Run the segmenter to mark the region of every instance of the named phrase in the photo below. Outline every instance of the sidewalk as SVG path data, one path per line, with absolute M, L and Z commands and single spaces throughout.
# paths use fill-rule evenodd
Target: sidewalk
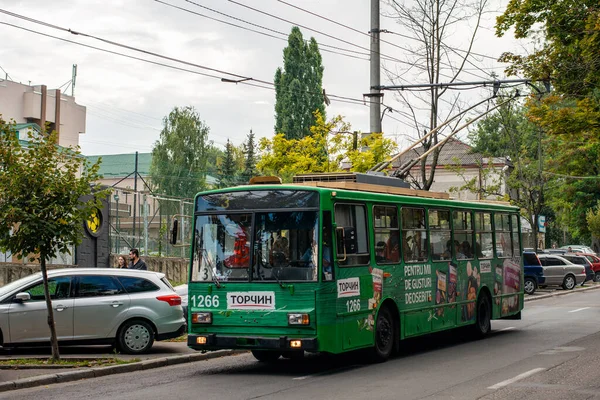
M 68 346 L 60 348 L 60 354 L 62 359 L 76 358 L 78 359 L 87 358 L 111 358 L 115 357 L 121 360 L 129 360 L 138 359 L 148 365 L 158 364 L 157 360 L 163 361 L 167 366 L 169 359 L 173 365 L 178 361 L 189 362 L 192 355 L 195 357 L 202 354 L 187 347 L 187 342 L 156 342 L 153 346 L 150 353 L 141 355 L 116 354 L 111 346 Z M 88 367 L 78 368 L 61 368 L 50 367 L 46 368 L 18 369 L 0 369 L 0 391 L 2 391 L 1 383 L 42 375 L 71 372 L 74 371 L 83 371 L 93 369 Z M 16 358 L 41 358 L 46 359 L 51 356 L 51 352 L 50 348 L 17 348 L 15 349 L 0 349 L 0 360 Z M 100 368 L 127 367 L 131 368 L 132 363 L 107 367 L 98 367 Z

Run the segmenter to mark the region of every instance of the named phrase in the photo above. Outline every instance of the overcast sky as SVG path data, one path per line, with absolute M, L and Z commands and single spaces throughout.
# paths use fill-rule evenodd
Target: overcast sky
M 162 118 L 175 106 L 193 105 L 210 128 L 209 138 L 221 146 L 228 138 L 237 146 L 244 141 L 251 128 L 258 137 L 273 136 L 275 91 L 239 84 L 224 83 L 216 79 L 134 60 L 42 36 L 0 24 L 0 66 L 16 81 L 57 88 L 70 81 L 73 63 L 78 65 L 75 95 L 77 103 L 87 107 L 87 128 L 80 138 L 81 151 L 87 155 L 150 152 L 160 133 Z M 272 81 L 276 68 L 282 65 L 282 51 L 286 44 L 286 38 L 274 32 L 253 28 L 284 39 L 280 40 L 244 30 L 170 7 L 155 0 L 0 0 L 0 8 L 60 26 L 205 66 L 266 81 Z M 236 0 L 242 3 L 320 31 L 334 38 L 301 28 L 305 37 L 314 36 L 321 45 L 329 45 L 364 53 L 360 48 L 335 39 L 340 39 L 365 48 L 369 48 L 369 37 L 294 9 L 276 0 Z M 369 91 L 369 57 L 349 52 L 363 60 L 322 51 L 324 70 L 323 86 L 329 94 L 359 99 Z M 299 6 L 364 32 L 369 30 L 370 0 L 288 0 Z M 498 0 L 488 6 L 480 35 L 473 50 L 477 53 L 497 58 L 504 51 L 519 51 L 511 38 L 497 39 L 493 33 L 494 18 L 504 8 Z M 220 76 L 224 75 L 163 60 L 1 14 L 0 21 L 82 43 L 196 71 Z M 276 31 L 289 33 L 292 25 L 225 0 L 193 0 L 199 4 Z M 415 134 L 392 92 L 386 92 L 384 103 L 399 110 L 383 120 L 383 133 L 403 144 Z M 357 130 L 369 132 L 369 111 L 367 106 L 333 101 L 326 111 L 329 117 L 340 114 Z M 503 65 L 489 58 L 473 58 L 468 72 L 460 77 L 464 81 L 479 81 L 492 71 L 504 78 Z M 252 28 L 248 25 L 199 7 L 184 0 L 160 0 L 195 12 Z M 458 47 L 467 45 L 470 23 L 461 23 L 452 37 Z M 409 56 L 400 48 L 383 43 L 381 53 L 404 61 Z M 402 34 L 407 32 L 392 19 L 382 17 L 381 28 Z M 403 47 L 417 44 L 401 36 L 386 33 L 382 38 Z M 463 101 L 472 102 L 489 94 L 489 89 L 476 89 L 463 96 Z M 402 64 L 385 61 L 389 69 L 402 68 Z M 382 84 L 390 83 L 382 72 Z

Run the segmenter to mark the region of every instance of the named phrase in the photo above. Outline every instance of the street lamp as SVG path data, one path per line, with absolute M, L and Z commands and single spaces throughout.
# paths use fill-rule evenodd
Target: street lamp
M 119 241 L 120 237 L 119 216 L 119 197 L 117 193 L 115 193 L 113 197 L 116 203 L 116 229 L 117 233 L 116 244 L 116 252 L 118 255 L 120 245 Z

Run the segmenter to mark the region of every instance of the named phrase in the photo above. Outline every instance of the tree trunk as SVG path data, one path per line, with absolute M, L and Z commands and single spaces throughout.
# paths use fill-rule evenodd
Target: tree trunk
M 46 258 L 44 253 L 40 253 L 40 262 L 44 288 L 45 297 L 48 315 L 47 321 L 50 329 L 51 338 L 52 358 L 52 363 L 56 362 L 60 360 L 59 350 L 53 313 L 52 303 L 49 292 L 47 272 L 46 265 Z

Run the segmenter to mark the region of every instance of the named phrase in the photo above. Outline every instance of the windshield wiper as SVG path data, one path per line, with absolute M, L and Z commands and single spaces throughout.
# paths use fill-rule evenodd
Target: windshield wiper
M 272 274 L 271 274 L 275 279 L 281 288 L 285 288 L 288 286 L 284 284 L 283 284 L 281 280 L 278 277 L 276 273 L 272 272 Z
M 217 288 L 221 288 L 221 284 L 216 276 L 216 272 L 217 272 L 216 268 L 209 259 L 206 249 L 202 249 L 202 256 L 206 263 L 208 264 L 212 271 L 212 280 L 216 286 Z

